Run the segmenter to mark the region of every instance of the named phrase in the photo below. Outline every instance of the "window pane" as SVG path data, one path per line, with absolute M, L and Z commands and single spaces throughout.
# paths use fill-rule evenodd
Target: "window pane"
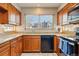
M 35 28 L 38 27 L 38 22 L 39 24 L 38 20 L 39 22 L 39 16 L 35 15 L 27 15 L 26 18 L 26 25 L 31 28 Z
M 53 16 L 51 15 L 41 15 L 40 18 L 41 27 L 44 28 L 52 28 L 53 18 Z

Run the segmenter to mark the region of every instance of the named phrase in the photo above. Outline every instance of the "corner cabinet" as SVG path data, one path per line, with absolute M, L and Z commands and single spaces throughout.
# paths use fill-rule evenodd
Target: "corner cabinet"
M 6 24 L 17 25 L 21 25 L 21 13 L 16 7 L 9 3 L 0 3 L 0 24 Z

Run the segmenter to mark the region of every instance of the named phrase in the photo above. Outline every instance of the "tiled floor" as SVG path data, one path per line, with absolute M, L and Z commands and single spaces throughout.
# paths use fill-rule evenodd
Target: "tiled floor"
M 57 56 L 57 54 L 55 53 L 22 53 L 21 57 L 22 56 Z

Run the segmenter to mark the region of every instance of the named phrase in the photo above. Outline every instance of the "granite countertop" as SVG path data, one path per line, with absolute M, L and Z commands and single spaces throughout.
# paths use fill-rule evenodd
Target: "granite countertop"
M 54 35 L 54 33 L 46 33 L 48 34 L 44 33 L 45 34 L 41 33 L 42 34 L 36 33 L 37 34 L 32 33 L 20 32 L 4 32 L 6 33 L 1 33 L 0 36 L 0 44 L 13 39 L 20 36 L 25 35 Z
M 68 34 L 58 33 L 54 33 L 54 35 L 55 35 L 66 38 L 70 40 L 75 41 L 76 37 L 75 34 Z
M 66 34 L 54 33 L 43 33 L 45 34 L 41 33 L 42 34 L 36 33 L 37 34 L 32 33 L 20 32 L 6 32 L 8 33 L 4 33 L 0 34 L 0 44 L 13 39 L 20 36 L 25 35 L 54 35 L 61 36 L 65 38 L 69 38 L 67 39 L 75 41 L 75 36 Z
M 21 33 L 11 34 L 7 34 L 3 33 L 5 34 L 0 34 L 0 44 L 13 39 L 17 37 L 22 36 L 22 34 Z

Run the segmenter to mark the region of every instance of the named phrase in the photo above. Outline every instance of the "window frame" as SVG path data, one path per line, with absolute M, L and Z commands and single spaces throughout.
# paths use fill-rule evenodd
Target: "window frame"
M 25 19 L 25 30 L 27 30 L 26 25 L 26 20 L 27 22 L 26 17 L 26 15 L 39 15 L 37 16 L 44 15 L 52 15 L 53 16 L 52 23 L 52 29 L 49 30 L 53 30 L 54 28 L 54 22 L 55 18 L 54 20 L 55 14 L 26 14 L 24 15 Z M 44 30 L 42 29 L 35 29 L 34 30 Z M 32 29 L 30 30 L 33 30 L 33 27 Z M 48 30 L 50 29 L 45 29 Z

